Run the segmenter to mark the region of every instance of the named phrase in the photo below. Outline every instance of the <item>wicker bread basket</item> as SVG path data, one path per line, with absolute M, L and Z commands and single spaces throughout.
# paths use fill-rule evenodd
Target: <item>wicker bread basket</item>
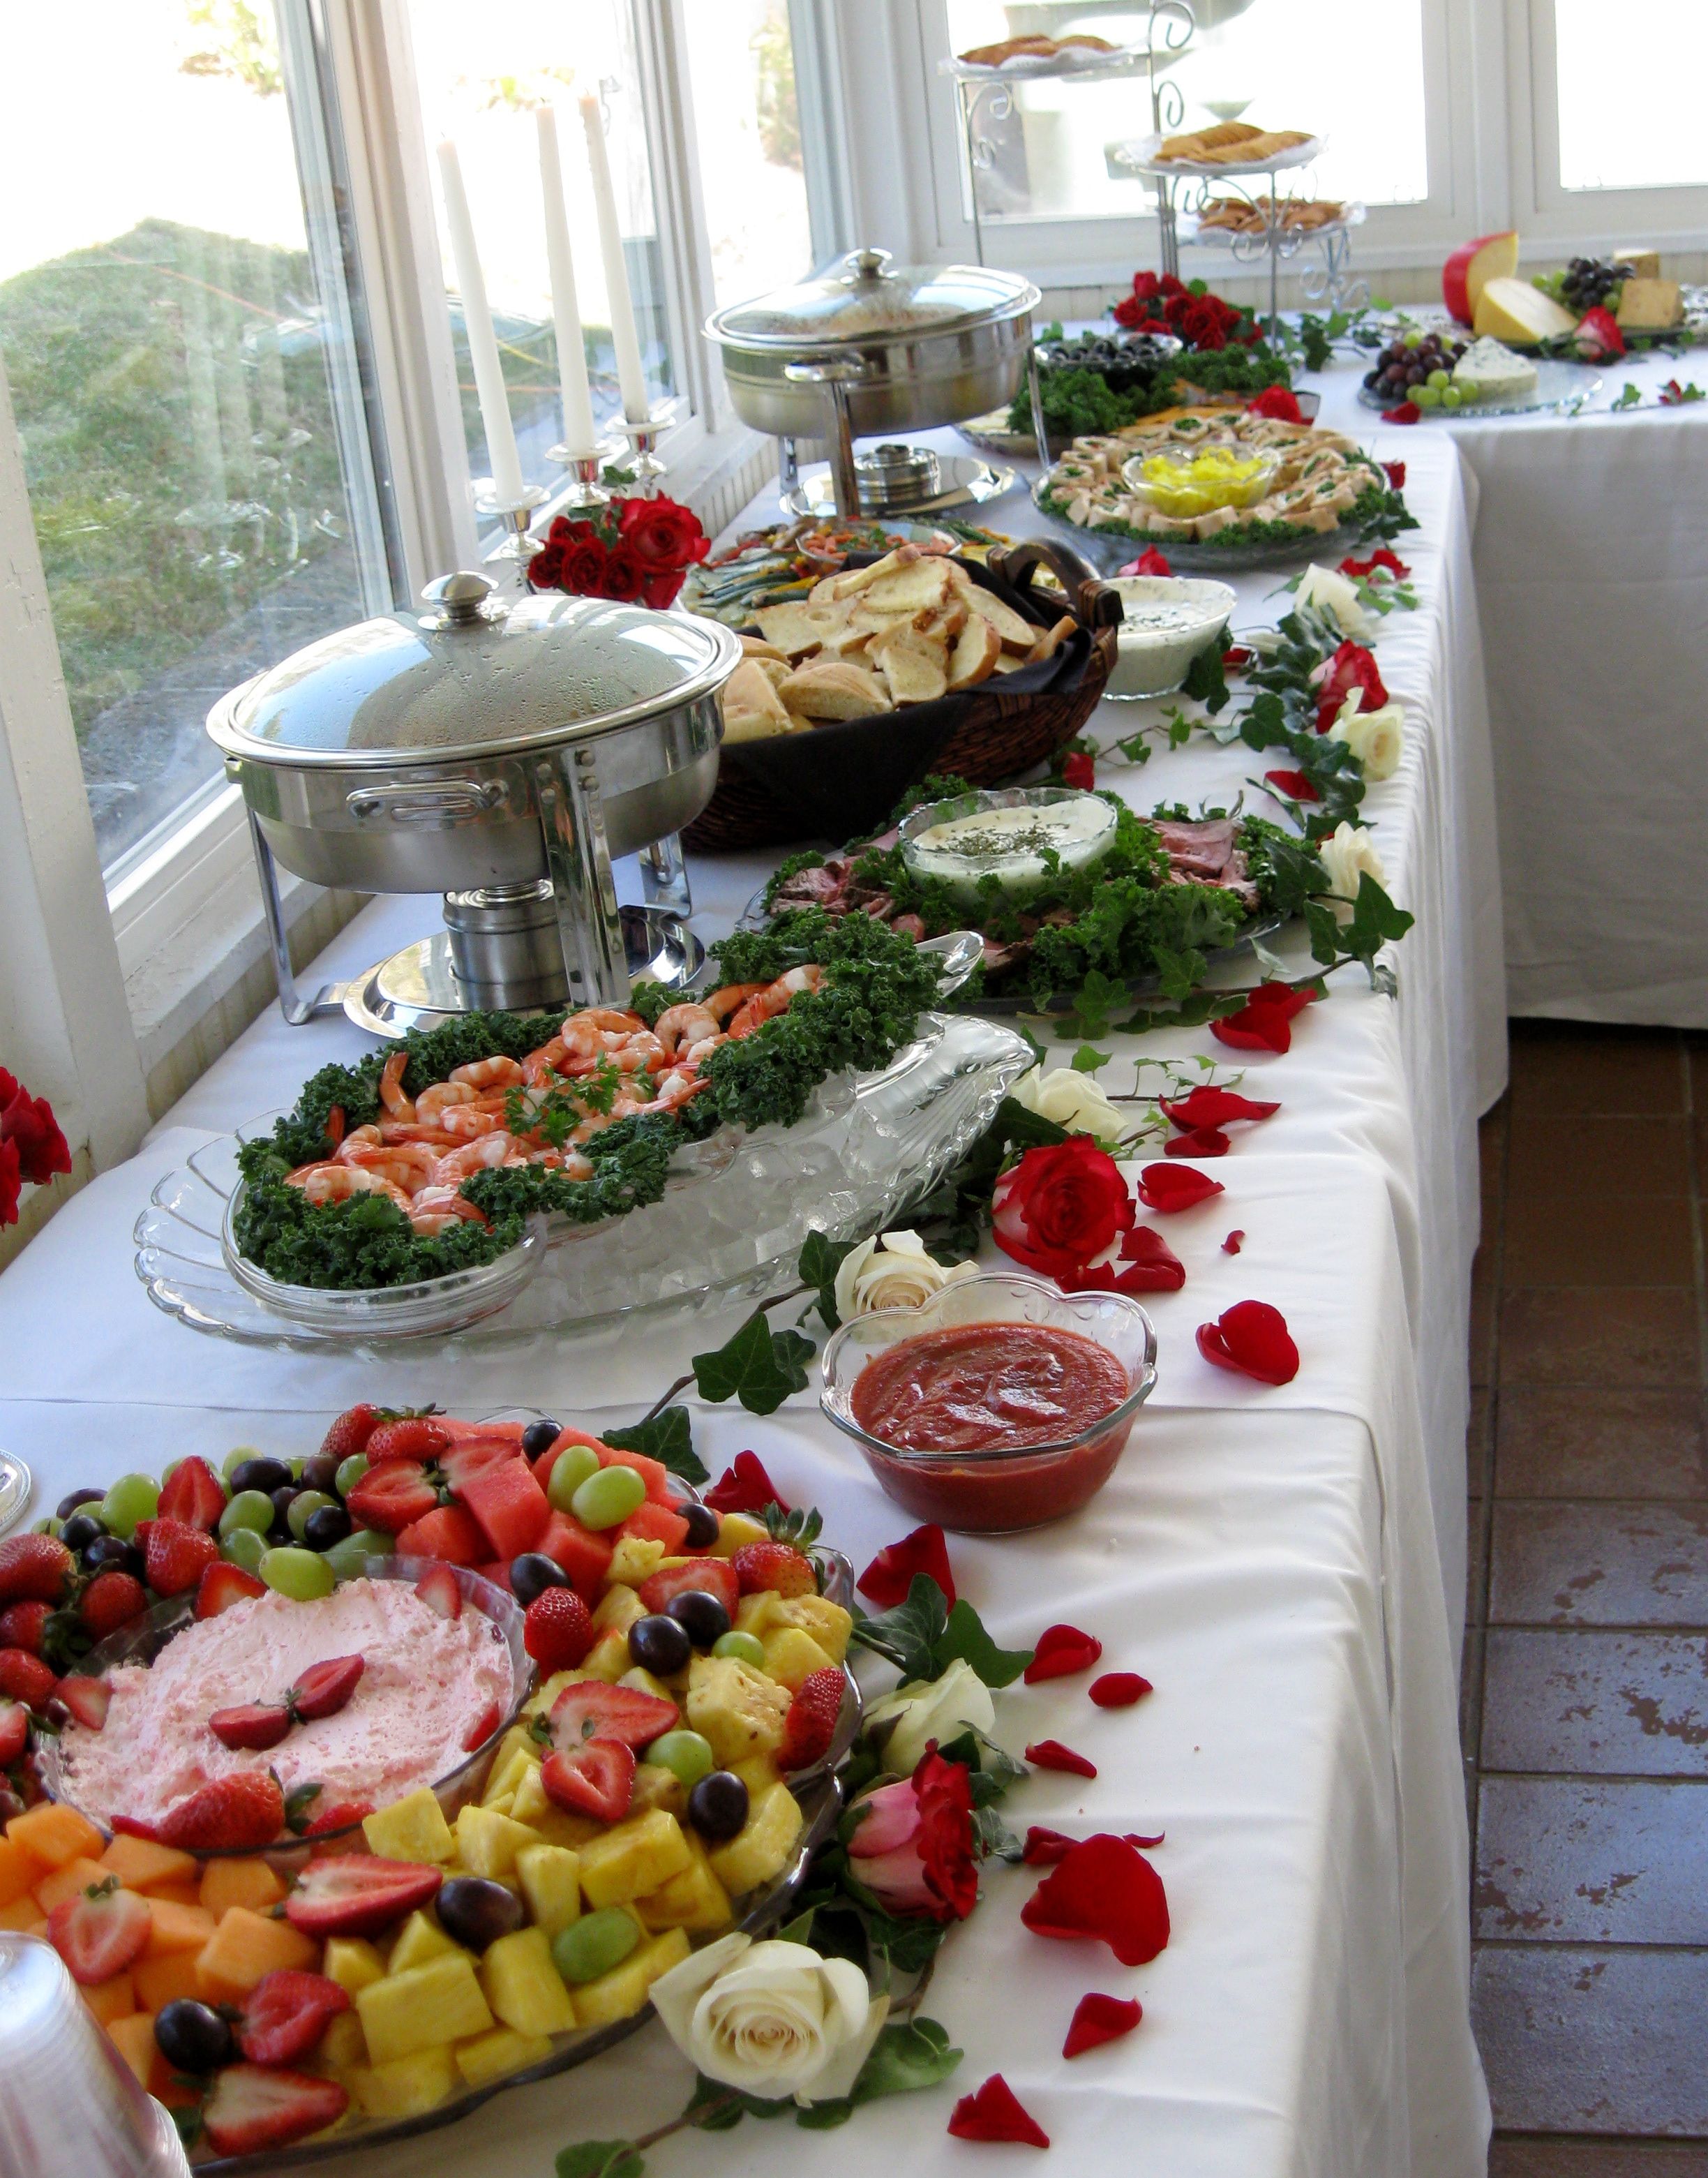
M 696 852 L 734 851 L 814 840 L 842 840 L 878 828 L 908 788 L 930 774 L 957 774 L 981 787 L 1000 784 L 1044 761 L 1078 732 L 1100 698 L 1114 661 L 1121 601 L 1072 547 L 1052 539 L 1037 538 L 991 550 L 986 567 L 968 561 L 968 573 L 1043 629 L 1069 611 L 1080 627 L 1050 660 L 937 701 L 857 720 L 828 722 L 804 733 L 724 746 L 714 796 L 682 836 Z M 1034 579 L 1040 564 L 1052 569 L 1062 591 L 1040 591 Z

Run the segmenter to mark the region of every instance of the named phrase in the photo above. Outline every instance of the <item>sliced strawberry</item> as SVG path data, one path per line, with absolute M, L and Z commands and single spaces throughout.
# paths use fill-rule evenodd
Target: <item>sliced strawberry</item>
M 786 1598 L 816 1593 L 817 1585 L 811 1561 L 794 1546 L 779 1540 L 745 1544 L 736 1550 L 731 1559 L 743 1595 L 771 1590 Z
M 387 1859 L 360 1852 L 349 1852 L 315 1860 L 301 1872 L 297 1886 L 285 1900 L 285 1917 L 301 1931 L 314 1937 L 371 1934 L 428 1902 L 437 1892 L 444 1878 L 437 1866 Z
M 787 1773 L 806 1770 L 823 1759 L 832 1743 L 846 1688 L 844 1675 L 839 1669 L 826 1668 L 809 1673 L 795 1693 L 787 1716 L 784 1741 L 777 1755 L 778 1767 Z
M 300 1672 L 296 1685 L 286 1696 L 286 1706 L 297 1721 L 309 1722 L 336 1714 L 347 1704 L 363 1675 L 366 1665 L 363 1656 L 357 1655 L 325 1660 Z
M 23 1754 L 27 1741 L 30 1722 L 29 1712 L 21 1704 L 9 1700 L 0 1700 L 0 1768 L 8 1767 Z
M 149 1523 L 145 1554 L 145 1571 L 149 1585 L 161 1597 L 173 1596 L 196 1589 L 205 1568 L 219 1561 L 219 1547 L 210 1535 L 179 1520 L 158 1516 Z
M 218 1561 L 205 1568 L 198 1584 L 194 1612 L 197 1619 L 215 1617 L 241 1601 L 266 1593 L 265 1585 L 255 1576 L 231 1562 Z
M 397 1533 L 397 1548 L 401 1556 L 442 1558 L 450 1563 L 473 1568 L 485 1559 L 488 1546 L 477 1524 L 463 1508 L 451 1504 L 437 1507 Z
M 157 1509 L 159 1515 L 206 1532 L 215 1530 L 226 1506 L 228 1496 L 221 1480 L 206 1461 L 194 1454 L 180 1461 L 161 1489 Z
M 302 1835 L 314 1837 L 352 1825 L 374 1812 L 374 1803 L 367 1799 L 336 1803 L 321 1810 L 307 1825 Z
M 202 2109 L 203 2124 L 209 2143 L 221 2155 L 245 2155 L 281 2148 L 330 2126 L 343 2115 L 350 2103 L 347 2091 L 336 2081 L 301 2072 L 266 2068 L 245 2063 L 226 2066 L 216 2076 L 212 2093 Z
M 546 1758 L 542 1766 L 541 1782 L 548 1798 L 560 1808 L 609 1823 L 619 1821 L 628 1813 L 632 1798 L 636 1757 L 632 1748 L 619 1740 L 593 1737 L 569 1749 L 555 1751 Z
M 330 2020 L 350 2007 L 351 1995 L 337 1983 L 318 1973 L 277 1968 L 264 1975 L 248 1997 L 236 2038 L 243 2057 L 254 2064 L 286 2066 L 308 2055 L 318 2044 Z
M 9 1698 L 40 1712 L 54 1690 L 57 1675 L 45 1661 L 21 1648 L 0 1649 L 0 1697 Z
M 461 1617 L 464 1606 L 461 1590 L 448 1565 L 436 1565 L 429 1569 L 415 1585 L 414 1595 L 444 1619 L 454 1622 Z
M 363 1448 L 372 1465 L 401 1458 L 420 1464 L 434 1458 L 449 1448 L 451 1440 L 448 1432 L 434 1418 L 413 1416 L 382 1421 L 372 1432 Z
M 50 1535 L 27 1533 L 0 1541 L 0 1605 L 24 1600 L 57 1603 L 64 1592 L 75 1563 L 71 1552 L 60 1540 Z
M 161 1842 L 183 1849 L 232 1851 L 273 1842 L 284 1825 L 284 1794 L 277 1779 L 269 1771 L 245 1771 L 215 1781 L 171 1809 L 156 1827 L 155 1834 Z
M 524 1617 L 523 1640 L 525 1650 L 547 1675 L 580 1665 L 593 1643 L 591 1614 L 584 1600 L 570 1586 L 544 1589 L 528 1606 Z
M 649 1613 L 665 1612 L 669 1602 L 680 1594 L 694 1591 L 710 1593 L 722 1604 L 733 1623 L 741 1596 L 739 1576 L 727 1560 L 708 1557 L 658 1570 L 641 1584 L 638 1592 Z
M 368 1528 L 395 1535 L 434 1511 L 439 1506 L 439 1491 L 417 1461 L 400 1458 L 372 1464 L 345 1498 L 345 1508 L 352 1521 Z
M 360 1403 L 336 1417 L 328 1431 L 320 1447 L 321 1454 L 341 1462 L 347 1458 L 365 1452 L 373 1433 L 385 1418 L 381 1409 L 370 1403 Z
M 79 1618 L 93 1639 L 99 1641 L 131 1621 L 148 1606 L 149 1596 L 143 1585 L 130 1573 L 111 1567 L 98 1573 L 80 1597 L 78 1606 Z
M 16 1647 L 33 1655 L 41 1656 L 46 1642 L 48 1625 L 54 1615 L 52 1606 L 39 1600 L 14 1603 L 0 1612 L 0 1647 Z
M 471 1725 L 462 1741 L 463 1751 L 473 1752 L 485 1743 L 499 1727 L 503 1717 L 503 1711 L 497 1701 L 488 1704 Z
M 568 1686 L 555 1701 L 549 1717 L 554 1741 L 559 1748 L 572 1748 L 597 1738 L 616 1740 L 632 1748 L 641 1748 L 679 1723 L 677 1705 L 637 1688 L 589 1680 Z
M 49 1917 L 47 1935 L 77 1982 L 86 1986 L 105 1982 L 128 1967 L 147 1945 L 153 1930 L 153 1918 L 142 1896 L 120 1888 L 117 1877 L 109 1877 L 58 1904 Z
M 209 1716 L 209 1728 L 225 1747 L 236 1750 L 265 1750 L 279 1743 L 290 1731 L 292 1721 L 289 1707 L 277 1704 L 248 1704 L 227 1707 L 214 1712 Z
M 63 1703 L 72 1717 L 90 1730 L 98 1732 L 104 1727 L 111 1699 L 111 1688 L 104 1679 L 86 1675 L 71 1675 L 60 1679 L 55 1689 L 56 1698 Z

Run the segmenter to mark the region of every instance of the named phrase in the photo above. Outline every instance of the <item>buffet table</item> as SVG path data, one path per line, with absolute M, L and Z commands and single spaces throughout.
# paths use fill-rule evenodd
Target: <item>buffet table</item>
M 1409 718 L 1404 764 L 1365 802 L 1394 895 L 1418 920 L 1394 951 L 1397 1004 L 1346 973 L 1298 1021 L 1289 1054 L 1253 1057 L 1244 1086 L 1282 1109 L 1215 1168 L 1226 1192 L 1168 1223 L 1188 1285 L 1154 1301 L 1161 1377 L 1116 1480 L 1073 1521 L 1002 1543 L 951 1542 L 957 1577 L 1001 1640 L 1067 1617 L 1100 1634 L 1110 1666 L 1143 1671 L 1158 1692 L 1134 1711 L 1091 1712 L 1072 1680 L 1004 1695 L 998 1727 L 1012 1744 L 1056 1733 L 1099 1761 L 1094 1783 L 1040 1773 L 1009 1803 L 1010 1821 L 1166 1831 L 1154 1859 L 1170 1892 L 1174 1940 L 1137 1975 L 1083 1946 L 1039 1946 L 1017 1924 L 1031 1872 L 987 1872 L 988 1905 L 944 1951 L 928 2006 L 966 2051 L 959 2093 L 999 2068 L 1063 2150 L 1113 2170 L 1133 2155 L 1170 2178 L 1344 2172 L 1345 2178 L 1471 2178 L 1483 2167 L 1487 2106 L 1467 2020 L 1466 1846 L 1454 1694 L 1464 1581 L 1465 1319 L 1477 1212 L 1474 1119 L 1503 1084 L 1503 1020 L 1487 716 L 1461 473 L 1450 445 L 1416 432 L 1406 441 L 1419 610 L 1383 624 L 1380 665 Z M 518 1403 L 608 1426 L 641 1413 L 694 1352 L 719 1343 L 738 1319 L 661 1318 L 595 1339 L 458 1348 L 377 1366 L 199 1338 L 151 1309 L 131 1270 L 129 1231 L 153 1185 L 198 1142 L 282 1101 L 317 1065 L 367 1047 L 341 1021 L 293 1032 L 270 1010 L 169 1114 L 140 1154 L 75 1197 L 0 1283 L 0 1439 L 34 1464 L 43 1508 L 75 1483 L 243 1441 L 285 1453 L 311 1450 L 330 1415 L 356 1398 L 438 1399 L 466 1414 Z M 570 2077 L 510 2094 L 444 2133 L 348 2158 L 353 2178 L 469 2171 L 546 2178 L 558 2148 L 658 2124 L 685 2099 L 689 2068 L 651 2031 Z M 913 1524 L 881 1497 L 805 1396 L 765 1421 L 725 1408 L 696 1411 L 696 1432 L 712 1470 L 751 1446 L 794 1501 L 816 1503 L 856 1565 Z M 794 2169 L 827 2153 L 961 2168 L 941 2094 L 876 2104 L 843 2142 L 816 2144 L 784 2123 L 659 2148 L 651 2169 Z M 1283 1308 L 1304 1357 L 1297 1379 L 1278 1391 L 1212 1370 L 1195 1352 L 1192 1328 L 1248 1294 Z M 1248 752 L 1201 741 L 1138 769 L 1099 771 L 1136 803 L 1231 802 L 1254 767 Z M 1066 2065 L 1056 2054 L 1072 2000 L 1089 1985 L 1142 1998 L 1147 2018 L 1131 2044 Z M 345 975 L 428 927 L 430 903 L 374 905 L 329 948 L 315 972 Z M 769 864 L 738 857 L 693 866 L 700 927 L 726 929 Z M 1101 1080 L 1125 1090 L 1135 1058 L 1228 1052 L 1201 1031 L 1123 1042 Z M 1285 610 L 1265 575 L 1241 578 L 1238 626 Z M 1146 707 L 1106 705 L 1092 729 L 1104 742 L 1133 731 Z M 1023 533 L 1039 519 L 1018 493 L 989 510 L 994 527 Z

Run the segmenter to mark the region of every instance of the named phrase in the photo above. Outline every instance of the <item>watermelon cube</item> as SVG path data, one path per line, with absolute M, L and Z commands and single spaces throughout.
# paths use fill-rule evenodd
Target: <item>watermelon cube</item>
M 615 1449 L 601 1445 L 598 1448 L 601 1466 L 625 1465 L 640 1474 L 646 1486 L 647 1502 L 673 1509 L 679 1492 L 671 1486 L 670 1472 L 662 1463 L 641 1453 L 624 1449 Z
M 502 1589 L 510 1590 L 510 1561 L 498 1560 L 479 1565 L 476 1569 L 482 1577 Z
M 535 1548 L 551 1512 L 544 1492 L 525 1459 L 518 1453 L 483 1467 L 454 1485 L 463 1505 L 476 1518 L 490 1546 L 480 1554 L 483 1558 L 496 1556 L 508 1560 Z
M 588 1432 L 572 1426 L 565 1426 L 550 1447 L 533 1462 L 533 1471 L 538 1480 L 545 1487 L 559 1455 L 571 1446 L 587 1446 L 603 1456 L 609 1450 L 600 1439 Z
M 453 1443 L 488 1439 L 502 1442 L 513 1448 L 519 1447 L 523 1433 L 528 1425 L 521 1420 L 494 1420 L 483 1421 L 460 1420 L 451 1417 L 440 1415 L 434 1418 Z
M 396 1537 L 396 1549 L 406 1556 L 439 1558 L 467 1568 L 475 1568 L 490 1556 L 490 1548 L 478 1524 L 461 1506 L 453 1505 L 438 1508 L 406 1527 Z
M 554 1560 L 569 1577 L 571 1584 L 590 1605 L 598 1600 L 615 1546 L 605 1535 L 588 1530 L 570 1516 L 553 1509 L 544 1530 L 534 1547 Z
M 611 1532 L 620 1536 L 631 1536 L 663 1542 L 667 1557 L 679 1553 L 688 1535 L 688 1521 L 670 1507 L 662 1506 L 648 1499 Z

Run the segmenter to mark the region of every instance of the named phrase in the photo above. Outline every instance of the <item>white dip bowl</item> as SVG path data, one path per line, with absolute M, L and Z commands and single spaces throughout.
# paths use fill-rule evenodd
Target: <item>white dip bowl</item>
M 1181 687 L 1195 657 L 1206 649 L 1224 645 L 1236 595 L 1229 585 L 1213 579 L 1150 576 L 1118 576 L 1105 578 L 1121 598 L 1125 618 L 1117 630 L 1117 656 L 1104 692 L 1108 696 L 1127 699 L 1170 694 Z

